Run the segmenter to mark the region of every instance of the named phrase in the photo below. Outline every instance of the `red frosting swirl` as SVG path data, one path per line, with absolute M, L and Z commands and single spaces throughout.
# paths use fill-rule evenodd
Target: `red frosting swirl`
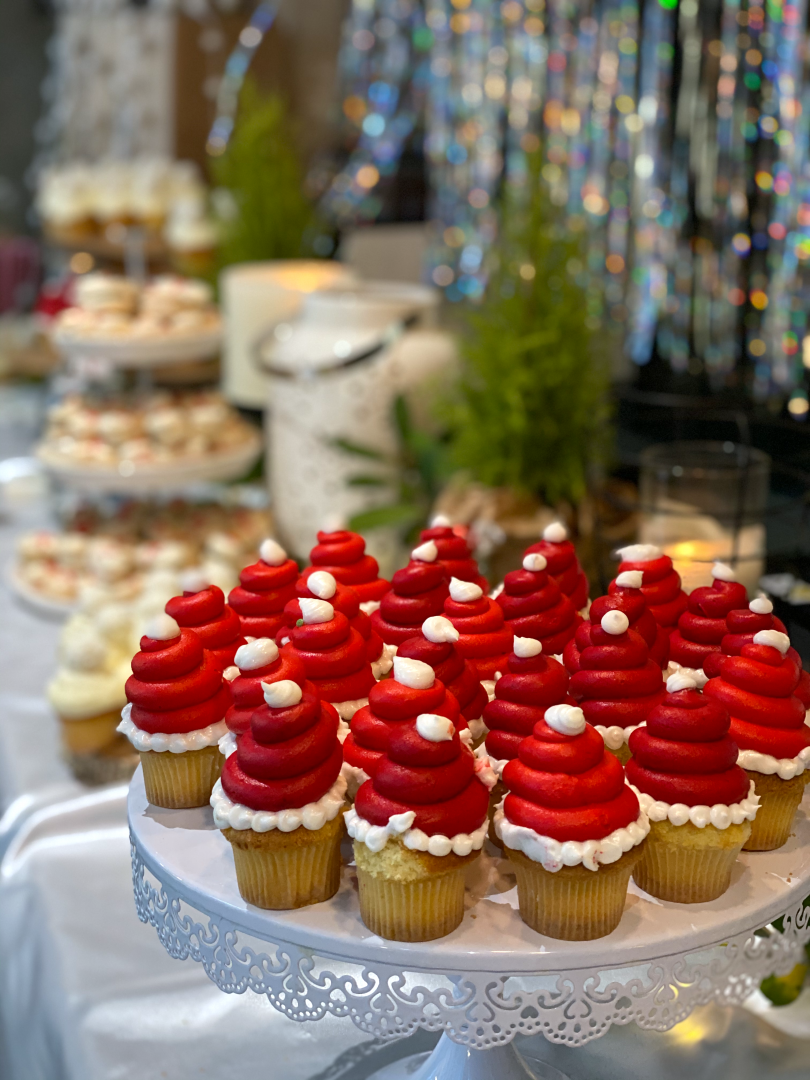
M 366 645 L 366 658 L 372 663 L 379 659 L 383 651 L 383 641 L 373 629 L 369 616 L 360 610 L 360 601 L 354 589 L 336 582 L 336 592 L 328 599 L 335 609 L 347 617 L 351 626 L 360 634 Z M 307 570 L 296 583 L 296 597 L 285 604 L 284 615 L 285 625 L 277 632 L 276 641 L 280 646 L 289 636 L 289 631 L 302 617 L 299 598 L 319 598 L 309 588 L 307 584 L 308 576 L 315 571 Z
M 684 689 L 666 695 L 663 701 L 650 712 L 646 726 L 631 733 L 628 744 L 632 755 L 626 766 L 627 779 L 640 790 L 653 798 L 670 804 L 679 803 L 690 806 L 738 803 L 747 797 L 750 785 L 746 772 L 737 765 L 738 747 L 729 734 L 729 714 L 720 703 L 694 689 Z
M 794 693 L 800 679 L 800 668 L 790 655 L 783 656 L 775 647 L 750 643 L 742 646 L 740 654 L 726 657 L 720 662 L 720 676 L 709 680 L 704 689 L 704 694 L 721 703 L 731 715 L 730 734 L 741 749 L 757 751 L 778 758 L 794 758 L 810 744 L 810 727 L 805 725 L 805 707 Z
M 240 574 L 240 585 L 231 590 L 228 599 L 229 604 L 239 615 L 243 634 L 255 637 L 266 637 L 273 638 L 284 623 L 284 608 L 287 602 L 295 596 L 295 583 L 299 575 L 298 567 L 294 560 L 288 559 L 276 567 L 261 560 L 243 569 Z
M 642 572 L 643 578 L 641 589 L 648 607 L 656 622 L 671 633 L 687 606 L 687 597 L 682 588 L 680 577 L 674 568 L 670 557 L 663 554 L 649 561 L 622 560 L 619 567 L 619 573 L 629 570 L 638 570 Z
M 442 565 L 437 562 L 425 562 L 412 559 L 406 567 L 397 571 L 393 576 L 391 588 L 385 594 L 380 603 L 380 608 L 371 615 L 372 626 L 386 644 L 399 646 L 411 637 L 419 635 L 422 624 L 429 617 L 443 613 L 443 605 L 449 591 L 449 580 Z
M 204 647 L 216 661 L 221 671 L 232 664 L 236 650 L 246 642 L 241 632 L 239 616 L 225 602 L 224 592 L 215 585 L 210 585 L 198 592 L 186 592 L 181 596 L 173 597 L 167 602 L 165 610 L 181 627 L 192 629 L 200 639 Z
M 261 669 L 246 669 L 230 682 L 230 694 L 232 703 L 225 716 L 225 720 L 229 730 L 240 735 L 249 730 L 251 717 L 254 711 L 264 703 L 262 683 L 272 683 L 285 680 L 293 681 L 302 687 L 308 686 L 315 692 L 311 684 L 307 683 L 302 659 L 281 653 L 276 659 Z
M 435 543 L 438 551 L 437 561 L 443 565 L 448 579 L 454 577 L 460 580 L 469 581 L 479 585 L 485 592 L 489 592 L 489 584 L 482 574 L 465 538 L 448 525 L 434 525 L 420 533 L 420 545 L 431 540 Z
M 518 757 L 508 762 L 503 771 L 502 781 L 509 790 L 504 803 L 504 813 L 507 821 L 560 841 L 584 841 L 601 839 L 637 820 L 640 810 L 637 797 L 625 782 L 624 771 L 617 758 L 606 750 L 602 738 L 590 726 L 576 736 L 558 733 L 542 720 L 535 724 L 532 735 L 524 739 L 520 746 Z
M 497 602 L 483 594 L 479 599 L 467 601 L 455 601 L 449 595 L 444 604 L 444 613 L 459 633 L 457 648 L 461 655 L 472 662 L 480 679 L 492 680 L 498 672 L 504 672 L 511 650 L 514 634 L 510 626 L 505 623 L 503 611 Z
M 415 719 L 391 727 L 386 751 L 377 762 L 373 777 L 361 785 L 355 800 L 355 808 L 359 816 L 375 825 L 385 826 L 392 816 L 412 811 L 416 813 L 412 826 L 430 835 L 452 836 L 462 833 L 472 833 L 484 823 L 488 814 L 489 792 L 476 775 L 474 754 L 460 741 L 457 730 L 450 741 L 434 742 L 424 739 L 417 730 Z
M 670 658 L 682 666 L 694 669 L 703 668 L 707 657 L 713 653 L 720 654 L 722 640 L 726 633 L 726 617 L 730 612 L 747 604 L 746 588 L 740 583 L 714 579 L 712 585 L 694 589 L 688 598 L 688 607 L 679 618 L 677 627 L 670 636 Z
M 132 705 L 131 718 L 136 727 L 150 733 L 182 734 L 207 727 L 222 720 L 229 705 L 229 693 L 216 658 L 203 645 L 198 635 L 192 629 L 181 629 L 179 636 L 167 641 L 141 637 L 139 652 L 132 659 L 132 673 L 125 685 L 127 699 Z
M 481 683 L 475 667 L 463 657 L 453 642 L 431 642 L 420 632 L 420 636 L 407 639 L 398 649 L 397 656 L 421 661 L 432 667 L 436 676 L 457 700 L 463 717 L 467 721 L 479 719 L 488 700 L 487 692 Z
M 575 637 L 564 649 L 563 658 L 566 667 L 571 674 L 579 670 L 581 650 L 590 644 L 590 629 L 592 625 L 600 625 L 602 617 L 610 610 L 621 610 L 628 618 L 631 628 L 642 637 L 648 646 L 650 658 L 663 669 L 667 666 L 669 655 L 669 634 L 658 625 L 647 607 L 641 589 L 618 585 L 615 580 L 609 585 L 609 595 L 600 597 L 592 602 L 589 614 L 590 621 L 577 630 Z
M 562 592 L 547 570 L 532 571 L 522 568 L 505 574 L 503 590 L 495 600 L 503 611 L 507 624 L 515 636 L 530 637 L 541 641 L 544 653 L 549 655 L 561 653 L 568 642 L 572 640 L 582 619 L 570 598 Z
M 311 565 L 304 570 L 304 578 L 314 569 L 325 570 L 332 574 L 337 581 L 354 589 L 361 603 L 381 600 L 391 583 L 379 577 L 377 560 L 365 553 L 365 542 L 362 536 L 347 529 L 331 532 L 317 532 L 318 543 L 310 552 Z
M 494 700 L 487 704 L 483 714 L 485 724 L 490 730 L 485 741 L 487 753 L 497 760 L 512 759 L 517 757 L 521 741 L 532 734 L 536 723 L 544 719 L 545 711 L 549 706 L 562 703 L 574 705 L 574 700 L 568 694 L 569 677 L 563 666 L 552 657 L 541 654 L 531 657 L 519 657 L 513 653 L 508 658 L 507 671 L 496 683 Z
M 646 641 L 631 628 L 619 635 L 609 634 L 599 625 L 590 625 L 590 643 L 580 652 L 580 668 L 571 676 L 570 692 L 580 705 L 588 722 L 595 725 L 629 727 L 643 723 L 652 708 L 662 700 L 665 693 L 660 666 L 650 659 Z
M 281 708 L 272 708 L 265 704 L 255 710 L 249 730 L 237 738 L 237 749 L 226 760 L 222 770 L 222 788 L 233 801 L 260 811 L 275 811 L 298 808 L 320 799 L 331 789 L 338 777 L 342 763 L 342 750 L 337 737 L 339 718 L 334 708 L 321 700 L 311 686 L 306 686 L 299 704 Z
M 544 539 L 527 548 L 523 555 L 538 553 L 544 556 L 547 562 L 547 572 L 563 594 L 569 597 L 575 610 L 579 611 L 586 606 L 588 598 L 588 583 L 587 578 L 579 563 L 573 543 L 569 540 L 555 542 Z
M 366 658 L 366 644 L 358 632 L 351 627 L 345 615 L 336 611 L 333 618 L 326 622 L 297 625 L 290 628 L 291 641 L 283 647 L 282 654 L 298 657 L 303 663 L 307 678 L 312 681 L 323 700 L 337 703 L 366 697 L 376 682 L 369 662 Z

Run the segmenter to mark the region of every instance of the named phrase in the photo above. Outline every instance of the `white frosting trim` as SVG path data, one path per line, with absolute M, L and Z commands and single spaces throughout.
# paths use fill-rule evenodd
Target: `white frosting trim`
M 397 647 L 389 644 L 384 644 L 382 653 L 377 660 L 371 662 L 372 671 L 374 678 L 378 681 L 388 674 L 392 668 L 397 649 Z
M 704 673 L 703 668 L 697 669 L 692 669 L 678 664 L 677 662 L 670 660 L 666 669 L 663 673 L 664 680 L 668 681 L 669 677 L 676 673 L 680 673 L 694 680 L 697 689 L 703 689 L 710 678 Z
M 179 625 L 172 617 L 165 613 L 159 613 L 148 620 L 143 630 L 144 636 L 156 640 L 166 641 L 174 639 L 180 635 L 180 629 Z
M 646 562 L 653 561 L 661 557 L 663 553 L 658 546 L 650 544 L 635 544 L 626 546 L 617 550 L 616 554 L 622 561 L 635 562 Z
M 739 751 L 737 763 L 745 769 L 765 775 L 778 775 L 781 780 L 789 780 L 804 773 L 806 769 L 810 768 L 810 747 L 806 747 L 795 758 L 778 759 L 770 755 L 756 751 L 743 749 Z
M 561 543 L 568 539 L 568 531 L 563 523 L 556 521 L 545 527 L 542 534 L 543 539 L 548 542 L 557 543 Z
M 415 689 L 424 689 L 432 687 L 435 681 L 435 674 L 430 665 L 421 661 L 396 655 L 393 659 L 394 680 L 402 685 Z
M 337 582 L 333 575 L 326 571 L 314 571 L 306 580 L 307 588 L 319 598 L 323 600 L 330 600 L 335 594 L 337 590 Z
M 240 670 L 237 665 L 232 665 L 224 669 L 223 674 L 223 678 L 229 683 L 234 681 L 240 674 Z
M 435 743 L 452 740 L 455 733 L 455 726 L 449 718 L 431 713 L 422 713 L 417 716 L 415 724 L 416 729 L 420 736 L 427 741 Z
M 342 771 L 347 780 L 347 797 L 353 801 L 360 787 L 370 778 L 366 772 L 359 766 L 354 766 L 345 761 L 342 766 Z
M 185 593 L 195 594 L 205 590 L 209 587 L 211 583 L 203 567 L 193 567 L 182 571 L 179 577 L 181 587 Z
M 489 703 L 495 699 L 495 688 L 497 680 L 501 677 L 501 673 L 496 672 L 496 679 L 490 680 L 479 680 L 487 693 Z
M 513 640 L 513 651 L 516 656 L 520 658 L 529 658 L 539 655 L 542 651 L 542 644 L 539 640 L 532 638 L 515 636 Z
M 437 615 L 427 618 L 422 625 L 422 632 L 424 637 L 433 643 L 454 643 L 458 641 L 460 636 L 459 632 L 446 617 Z
M 570 736 L 580 735 L 585 730 L 586 722 L 582 708 L 562 703 L 553 705 L 546 709 L 544 716 L 545 721 L 548 726 L 559 733 Z
M 734 570 L 726 564 L 718 561 L 713 564 L 711 572 L 713 579 L 728 582 L 736 582 L 737 578 Z
M 633 588 L 640 589 L 643 583 L 643 572 L 636 570 L 624 571 L 617 576 L 615 580 L 615 584 L 624 588 Z
M 330 702 L 336 710 L 340 718 L 345 721 L 350 721 L 357 711 L 368 704 L 368 697 L 357 699 L 348 699 L 342 702 Z
M 773 611 L 773 604 L 767 597 L 757 597 L 749 602 L 749 610 L 756 614 L 771 614 Z
M 291 707 L 299 704 L 303 696 L 303 690 L 294 680 L 279 680 L 272 683 L 266 683 L 262 682 L 261 686 L 266 704 L 271 708 L 280 708 Z
M 675 693 L 687 689 L 697 689 L 697 680 L 685 668 L 667 677 L 666 687 L 667 693 Z
M 629 726 L 625 728 L 615 725 L 608 726 L 598 725 L 593 725 L 602 737 L 608 749 L 615 751 L 621 748 L 624 744 L 628 742 L 630 734 L 638 728 L 646 726 L 644 722 L 642 724 Z
M 476 742 L 483 738 L 489 731 L 483 719 L 480 717 L 468 721 L 468 731 L 472 737 L 471 741 Z
M 250 671 L 259 669 L 267 666 L 278 658 L 279 650 L 275 642 L 269 638 L 257 638 L 237 648 L 234 659 L 237 667 L 240 671 Z
M 137 727 L 131 719 L 131 704 L 127 704 L 122 711 L 122 718 L 116 729 L 123 734 L 138 751 L 168 752 L 178 754 L 197 750 L 216 745 L 227 731 L 224 719 L 204 728 L 185 733 L 149 733 Z
M 442 835 L 429 836 L 421 830 L 411 828 L 416 815 L 414 810 L 391 816 L 386 826 L 375 826 L 359 816 L 354 808 L 344 813 L 347 831 L 352 839 L 365 844 L 374 854 L 382 851 L 389 839 L 397 836 L 401 837 L 404 845 L 411 850 L 427 852 L 440 857 L 453 853 L 462 857 L 482 848 L 488 829 L 488 820 L 471 834 L 460 833 L 449 838 Z
M 284 833 L 292 832 L 302 826 L 310 831 L 317 831 L 330 821 L 334 820 L 345 804 L 347 780 L 342 771 L 330 790 L 318 800 L 298 808 L 275 811 L 254 810 L 242 804 L 235 803 L 223 792 L 221 780 L 216 781 L 210 798 L 215 826 L 221 829 L 230 828 L 242 831 L 250 829 L 260 834 L 276 829 Z
M 522 566 L 526 571 L 533 572 L 540 572 L 546 570 L 547 566 L 547 559 L 540 553 L 530 553 L 525 555 L 522 561 Z
M 629 627 L 629 620 L 627 616 L 624 612 L 615 609 L 606 612 L 602 619 L 600 624 L 602 629 L 607 633 L 613 635 L 619 635 L 627 631 Z
M 689 806 L 677 803 L 673 804 L 656 800 L 633 785 L 629 785 L 638 797 L 642 811 L 654 822 L 661 822 L 667 820 L 677 827 L 689 822 L 701 829 L 709 825 L 723 831 L 733 824 L 742 824 L 745 820 L 753 821 L 759 807 L 759 797 L 755 793 L 755 784 L 751 782 L 748 795 L 743 801 L 737 803 Z
M 380 600 L 374 600 L 372 601 L 360 602 L 360 609 L 364 614 L 370 615 L 380 607 Z
M 648 819 L 642 809 L 637 820 L 599 840 L 560 842 L 526 827 L 513 824 L 506 819 L 502 802 L 496 810 L 493 819 L 495 831 L 507 848 L 520 851 L 530 859 L 539 863 L 549 872 L 557 872 L 564 866 L 584 865 L 588 870 L 597 871 L 600 864 L 610 864 L 619 860 L 621 856 L 642 842 L 651 830 Z
M 438 556 L 438 548 L 432 539 L 414 548 L 410 555 L 413 560 L 425 562 L 435 562 Z
M 283 564 L 287 559 L 287 554 L 284 548 L 274 539 L 268 538 L 261 543 L 259 550 L 260 559 L 267 564 L 273 566 L 278 566 Z
M 304 624 L 308 625 L 325 623 L 331 621 L 335 615 L 335 610 L 332 604 L 325 600 L 309 598 L 300 598 L 299 603 L 301 610 Z
M 790 641 L 788 635 L 775 630 L 763 630 L 756 633 L 753 638 L 753 644 L 769 646 L 775 648 L 784 656 L 790 647 Z
M 450 597 L 453 601 L 458 603 L 471 602 L 480 599 L 483 595 L 483 591 L 481 587 L 473 582 L 465 581 L 452 577 L 450 581 L 449 589 Z

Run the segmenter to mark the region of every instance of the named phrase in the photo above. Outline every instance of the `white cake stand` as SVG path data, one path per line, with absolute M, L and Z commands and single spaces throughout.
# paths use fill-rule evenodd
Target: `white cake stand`
M 111 367 L 139 368 L 143 367 L 150 368 L 166 364 L 214 359 L 221 349 L 222 329 L 220 323 L 202 331 L 195 332 L 157 335 L 153 337 L 134 338 L 126 335 L 118 335 L 107 338 L 99 336 L 84 336 L 64 330 L 56 330 L 52 336 L 53 344 L 63 357 L 69 360 L 101 360 Z
M 785 974 L 798 960 L 810 932 L 810 910 L 802 907 L 810 888 L 810 822 L 801 810 L 792 839 L 778 852 L 742 854 L 728 893 L 713 903 L 692 906 L 661 903 L 632 888 L 620 927 L 609 936 L 592 942 L 560 942 L 538 935 L 523 923 L 516 908 L 514 881 L 504 860 L 484 854 L 471 872 L 467 910 L 461 927 L 443 939 L 419 944 L 388 942 L 370 933 L 360 920 L 353 869 L 346 866 L 339 892 L 327 903 L 288 912 L 268 912 L 244 903 L 237 888 L 230 845 L 214 825 L 210 808 L 171 811 L 148 806 L 140 768 L 131 783 L 129 804 L 134 890 L 139 919 L 153 925 L 170 956 L 200 962 L 211 980 L 227 993 L 263 992 L 274 1007 L 296 1021 L 318 1020 L 328 1013 L 349 1017 L 360 1028 L 379 1037 L 404 1037 L 420 1027 L 444 1033 L 432 1055 L 407 1059 L 376 1074 L 380 1080 L 461 1080 L 524 1080 L 532 1076 L 561 1077 L 557 1070 L 531 1071 L 510 1044 L 516 1035 L 542 1034 L 551 1041 L 575 1047 L 605 1034 L 611 1025 L 635 1022 L 645 1028 L 665 1031 L 711 1000 L 725 1004 L 742 1002 L 768 974 Z M 782 933 L 768 924 L 783 915 Z

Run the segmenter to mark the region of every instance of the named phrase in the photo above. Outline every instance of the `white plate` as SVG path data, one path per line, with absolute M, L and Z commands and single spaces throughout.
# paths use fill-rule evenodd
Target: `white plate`
M 158 337 L 133 339 L 121 335 L 106 339 L 99 336 L 84 337 L 65 331 L 54 331 L 51 341 L 61 354 L 69 359 L 95 359 L 108 362 L 111 366 L 136 367 L 149 367 L 158 365 L 211 359 L 217 356 L 221 345 L 222 333 L 220 325 L 204 332 L 181 334 L 168 334 Z
M 16 598 L 36 614 L 52 620 L 64 620 L 76 611 L 78 601 L 61 601 L 46 596 L 36 590 L 19 575 L 15 561 L 10 561 L 6 567 L 4 577 L 9 588 Z

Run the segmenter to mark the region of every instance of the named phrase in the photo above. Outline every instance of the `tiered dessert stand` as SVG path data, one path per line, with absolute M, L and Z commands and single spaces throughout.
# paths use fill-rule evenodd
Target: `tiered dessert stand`
M 663 1032 L 686 1018 L 695 1007 L 713 1001 L 723 1004 L 741 1003 L 770 973 L 784 974 L 795 965 L 810 934 L 810 910 L 802 903 L 810 891 L 810 821 L 800 810 L 794 835 L 779 852 L 742 854 L 727 893 L 709 905 L 664 904 L 632 888 L 620 927 L 606 938 L 591 942 L 562 942 L 539 936 L 519 919 L 513 878 L 505 861 L 485 852 L 470 873 L 468 905 L 462 925 L 448 937 L 418 945 L 385 941 L 367 931 L 360 918 L 353 869 L 345 865 L 339 892 L 327 903 L 288 912 L 267 912 L 244 903 L 237 888 L 230 845 L 214 825 L 210 808 L 171 811 L 148 805 L 139 769 L 130 787 L 129 810 L 134 891 L 139 919 L 153 925 L 170 956 L 200 961 L 210 979 L 227 993 L 263 992 L 274 1007 L 297 1021 L 318 1020 L 328 1013 L 350 1018 L 358 1027 L 378 1037 L 399 1038 L 421 1028 L 444 1033 L 432 1055 L 406 1059 L 375 1074 L 378 1080 L 509 1080 L 562 1076 L 550 1066 L 528 1067 L 511 1044 L 516 1035 L 542 1034 L 551 1041 L 575 1047 L 605 1034 L 612 1024 L 635 1024 Z M 781 916 L 780 930 L 770 925 Z

